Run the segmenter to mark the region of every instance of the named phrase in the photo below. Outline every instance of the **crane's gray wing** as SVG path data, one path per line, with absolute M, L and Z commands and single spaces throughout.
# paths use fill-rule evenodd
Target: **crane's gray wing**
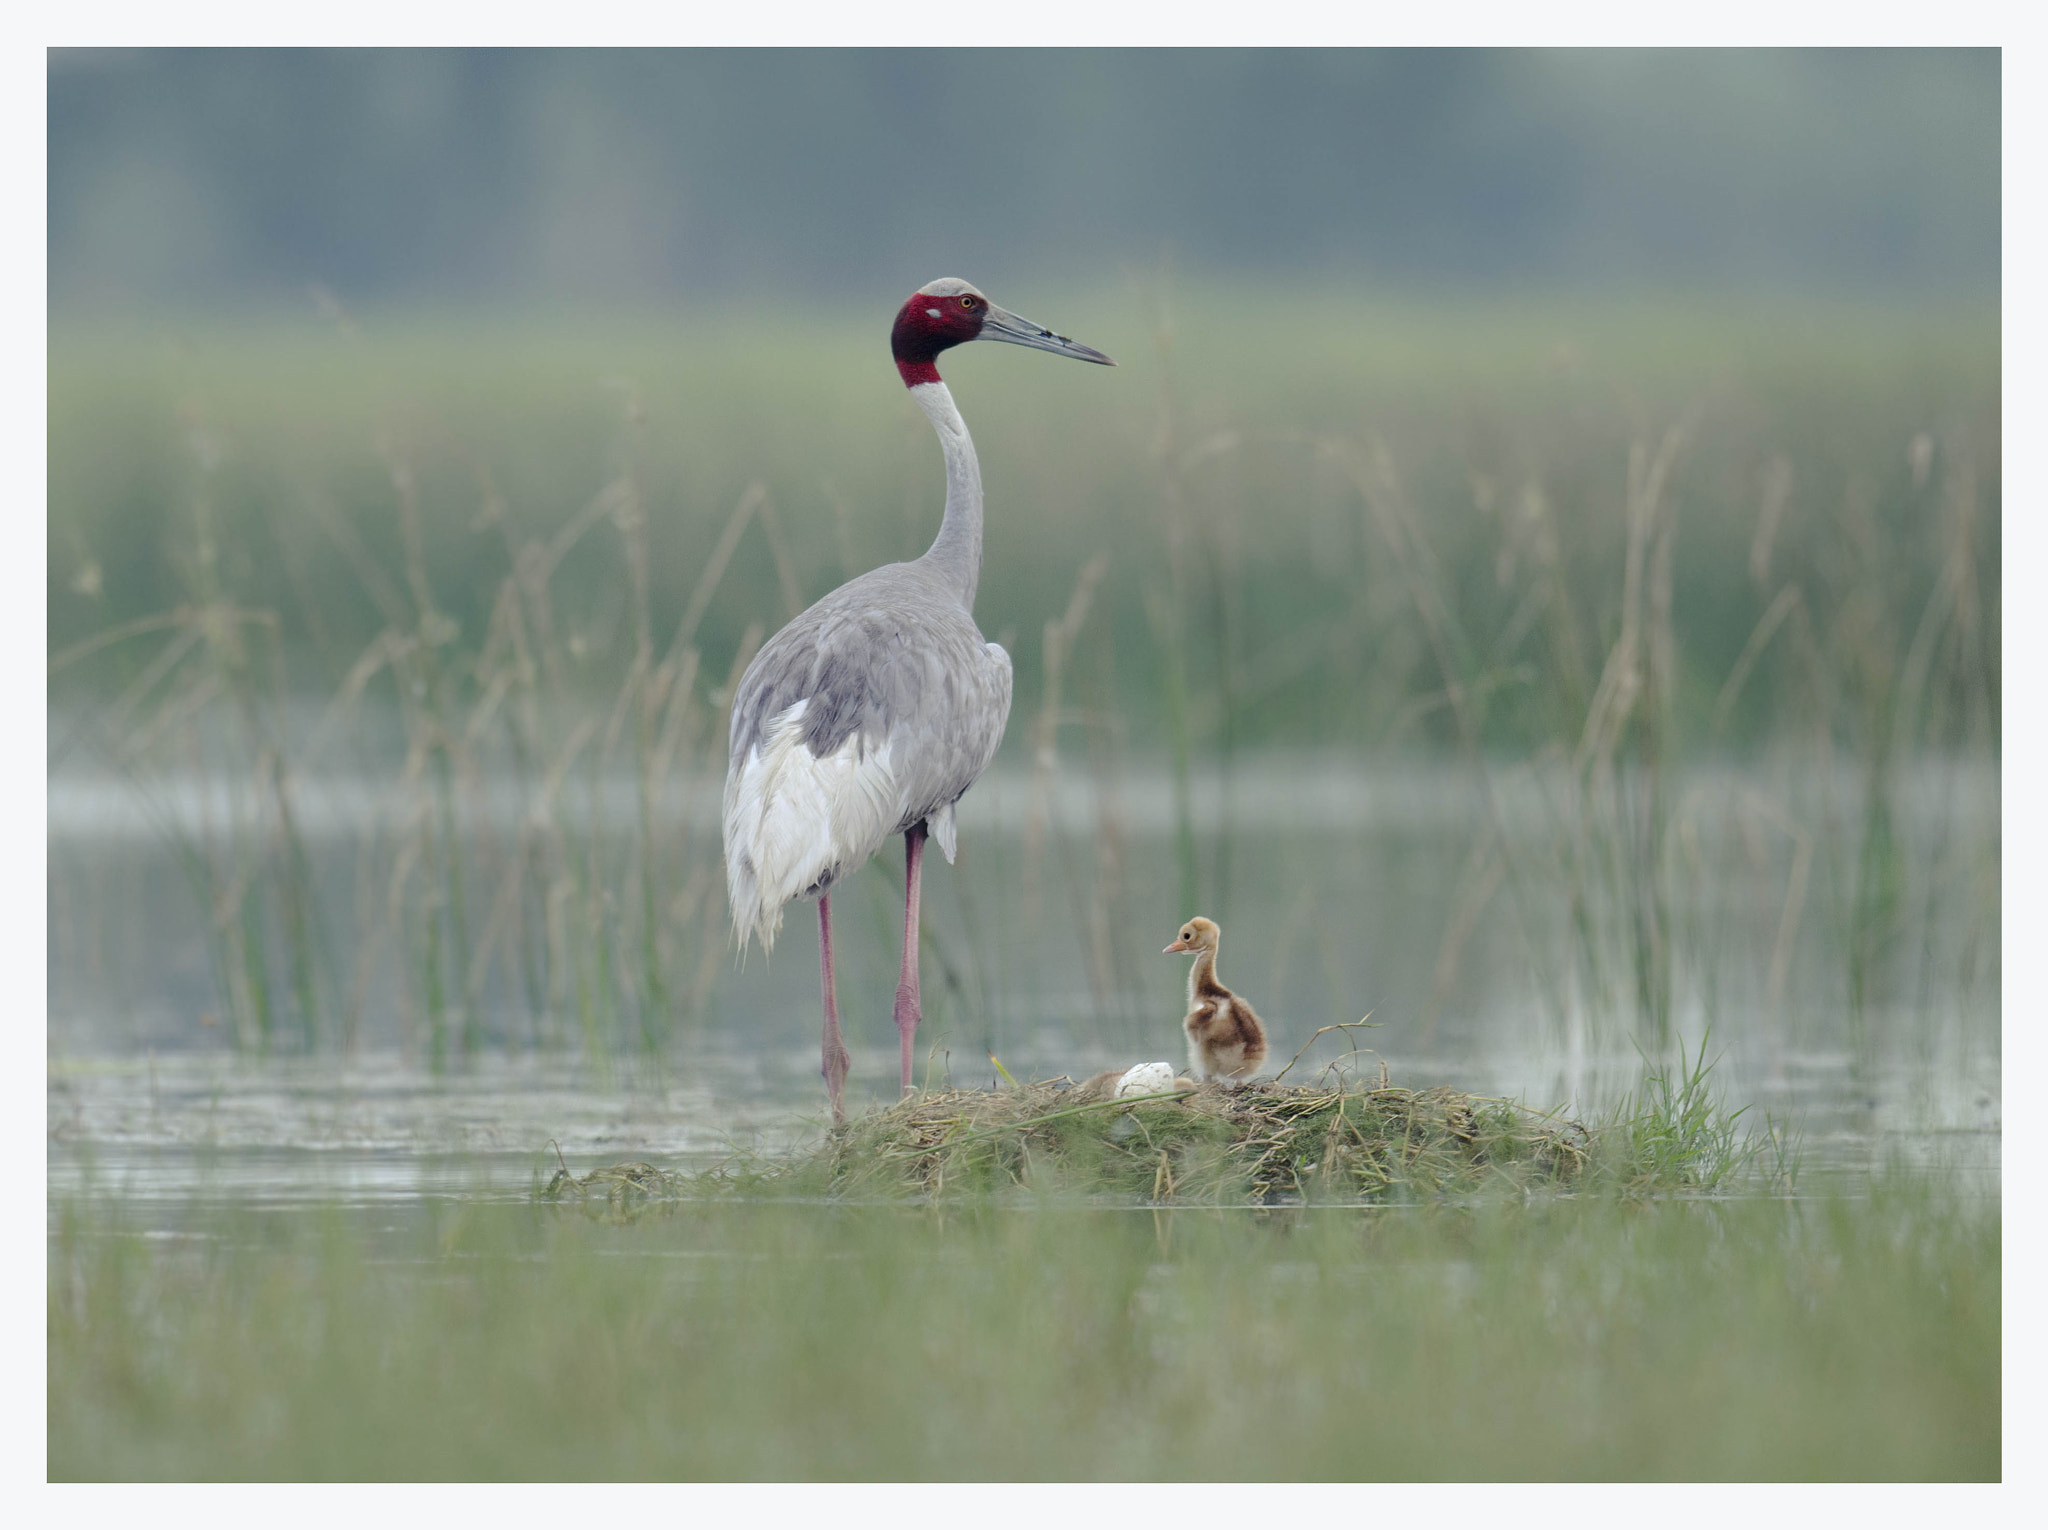
M 1011 698 L 1011 665 L 1005 652 L 986 642 L 958 601 L 914 565 L 892 565 L 855 579 L 818 602 L 770 639 L 749 667 L 734 696 L 725 802 L 725 839 L 729 892 L 742 941 L 756 931 L 771 945 L 782 905 L 794 897 L 814 895 L 865 861 L 889 836 L 927 820 L 949 861 L 954 853 L 953 806 L 993 758 L 1003 735 Z

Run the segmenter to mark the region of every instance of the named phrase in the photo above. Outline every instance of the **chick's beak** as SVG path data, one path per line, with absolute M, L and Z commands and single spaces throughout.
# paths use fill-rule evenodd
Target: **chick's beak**
M 1190 944 L 1178 939 L 1164 949 L 1161 954 L 1167 954 L 1184 953 L 1194 948 Z

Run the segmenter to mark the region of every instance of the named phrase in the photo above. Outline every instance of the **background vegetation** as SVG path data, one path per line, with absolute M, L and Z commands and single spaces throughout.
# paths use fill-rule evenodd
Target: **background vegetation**
M 1019 696 L 1001 765 L 1032 785 L 1019 848 L 983 847 L 984 889 L 934 935 L 951 994 L 982 1039 L 1001 1039 L 1001 993 L 1030 985 L 1049 941 L 1086 969 L 1098 1024 L 1131 1015 L 1130 958 L 1180 906 L 1258 909 L 1257 942 L 1287 983 L 1286 930 L 1342 903 L 1296 898 L 1331 872 L 1233 824 L 1270 794 L 1256 771 L 1274 748 L 1306 751 L 1361 787 L 1411 760 L 1441 758 L 1476 774 L 1480 819 L 1437 851 L 1466 862 L 1455 887 L 1423 881 L 1434 967 L 1406 964 L 1410 1008 L 1440 1008 L 1488 902 L 1511 911 L 1550 1012 L 1594 1011 L 1655 1039 L 1718 962 L 1737 1006 L 1796 995 L 1818 940 L 1829 1008 L 1985 982 L 1996 845 L 1899 817 L 1916 761 L 1995 761 L 1998 735 L 1998 378 L 1989 312 L 1551 303 L 1453 309 L 1299 292 L 1164 288 L 1150 279 L 1034 309 L 1122 355 L 1116 373 L 981 347 L 950 368 L 985 457 L 992 516 L 980 622 L 1016 654 Z M 429 1052 L 521 1037 L 657 1049 L 712 999 L 725 938 L 712 811 L 723 766 L 723 695 L 764 631 L 853 571 L 922 550 L 943 496 L 931 441 L 888 374 L 879 328 L 755 310 L 646 329 L 453 329 L 391 321 L 161 332 L 155 344 L 60 328 L 52 362 L 51 593 L 55 771 L 109 772 L 155 800 L 208 913 L 216 1000 L 253 1046 L 350 1039 L 363 1011 L 397 1003 Z M 296 795 L 331 778 L 375 783 L 384 839 L 362 838 L 351 880 L 320 886 Z M 1061 755 L 1092 784 L 1093 848 L 1044 814 Z M 175 794 L 195 769 L 250 783 L 235 809 L 196 825 Z M 1128 822 L 1137 792 L 1171 797 L 1164 866 Z M 1038 911 L 1040 867 L 1087 910 L 1073 928 Z M 1751 774 L 1702 800 L 1696 772 L 1740 760 Z M 1729 930 L 1727 858 L 1758 888 Z
M 1107 557 L 1091 603 L 1135 747 L 1160 749 L 1173 689 L 1199 683 L 1203 732 L 1266 744 L 1455 746 L 1468 724 L 1481 744 L 1522 750 L 1580 721 L 1622 624 L 1632 555 L 1670 635 L 1664 707 L 1685 745 L 1728 747 L 1816 731 L 1868 752 L 1886 727 L 1910 743 L 1986 743 L 1995 727 L 1998 396 L 1995 311 L 1559 302 L 1457 308 L 1367 300 L 1313 287 L 1278 295 L 1112 282 L 1109 291 L 1030 305 L 1120 355 L 1117 374 L 1087 374 L 1009 352 L 962 352 L 950 367 L 987 463 L 991 519 L 982 624 L 1012 637 L 1023 696 L 1044 693 L 1043 632 L 1096 552 Z M 519 552 L 558 543 L 546 571 L 578 685 L 613 688 L 634 659 L 633 600 L 645 600 L 665 640 L 687 612 L 710 674 L 722 678 L 747 628 L 869 566 L 923 551 L 944 493 L 922 425 L 891 383 L 878 319 L 759 310 L 625 331 L 419 326 L 160 329 L 147 341 L 62 332 L 52 357 L 51 640 L 61 650 L 128 620 L 221 596 L 276 611 L 285 643 L 341 674 L 393 619 L 447 618 L 445 645 L 478 652 Z M 720 538 L 756 487 L 760 526 L 724 548 Z M 634 541 L 612 529 L 630 494 Z

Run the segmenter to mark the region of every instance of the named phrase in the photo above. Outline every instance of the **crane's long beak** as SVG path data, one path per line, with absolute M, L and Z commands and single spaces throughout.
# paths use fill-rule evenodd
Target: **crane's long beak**
M 1043 350 L 1093 363 L 1114 366 L 1113 360 L 1106 355 L 989 303 L 978 339 L 1000 341 Z

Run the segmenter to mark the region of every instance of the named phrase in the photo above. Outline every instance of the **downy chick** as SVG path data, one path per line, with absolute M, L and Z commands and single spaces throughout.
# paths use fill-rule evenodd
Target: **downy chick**
M 1183 926 L 1178 937 L 1162 954 L 1191 953 L 1195 956 L 1188 983 L 1188 1012 L 1183 1023 L 1188 1037 L 1190 1069 L 1199 1080 L 1218 1078 L 1235 1082 L 1250 1078 L 1263 1065 L 1268 1051 L 1264 1025 L 1248 1003 L 1220 984 L 1215 973 L 1221 929 L 1208 918 L 1196 917 Z

